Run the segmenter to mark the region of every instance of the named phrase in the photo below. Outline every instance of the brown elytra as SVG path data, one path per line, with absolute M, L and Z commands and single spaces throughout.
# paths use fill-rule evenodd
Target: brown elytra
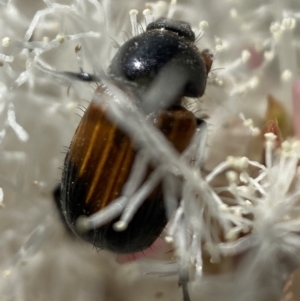
M 122 189 L 128 178 L 137 152 L 132 138 L 127 136 L 116 124 L 108 119 L 106 112 L 107 105 L 92 101 L 86 110 L 73 138 L 65 161 L 62 191 L 62 201 L 66 211 L 65 215 L 69 225 L 77 235 L 99 247 L 119 253 L 128 253 L 142 250 L 148 248 L 161 233 L 167 222 L 161 186 L 160 184 L 143 203 L 125 230 L 117 233 L 112 227 L 116 219 L 103 226 L 85 233 L 77 233 L 75 225 L 77 218 L 82 215 L 89 216 L 104 208 L 121 195 Z M 177 151 L 182 152 L 188 147 L 197 128 L 197 120 L 193 113 L 180 106 L 176 105 L 166 110 L 158 110 L 147 117 L 164 135 Z M 97 94 L 105 93 L 103 89 L 99 86 Z M 150 171 L 155 167 L 148 166 Z

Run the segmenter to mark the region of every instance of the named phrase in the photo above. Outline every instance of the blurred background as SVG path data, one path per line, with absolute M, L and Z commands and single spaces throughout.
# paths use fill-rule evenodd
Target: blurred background
M 136 8 L 139 12 L 138 20 L 145 29 L 143 10 L 150 9 L 154 20 L 162 16 L 189 22 L 196 34 L 201 36 L 197 45 L 201 50 L 210 49 L 214 54 L 214 62 L 204 97 L 192 107 L 198 117 L 208 116 L 209 136 L 203 171 L 209 172 L 229 155 L 245 156 L 262 163 L 263 149 L 262 137 L 251 132 L 240 117 L 240 112 L 247 118 L 252 118 L 254 126 L 263 131 L 264 124 L 276 114 L 283 138 L 299 135 L 300 130 L 297 126 L 297 100 L 300 101 L 299 90 L 299 33 L 300 1 L 228 0 L 153 1 L 81 0 L 68 1 L 36 0 L 1 0 L 0 5 L 1 42 L 0 59 L 0 284 L 1 300 L 56 300 L 90 300 L 136 301 L 157 300 L 168 301 L 183 300 L 176 275 L 168 276 L 158 274 L 174 261 L 173 254 L 166 253 L 168 248 L 158 245 L 157 250 L 142 260 L 130 262 L 131 257 L 116 259 L 116 255 L 96 250 L 90 245 L 69 237 L 58 215 L 52 196 L 52 190 L 60 181 L 65 153 L 82 115 L 79 105 L 86 107 L 93 96 L 97 84 L 72 81 L 58 74 L 63 71 L 79 72 L 81 66 L 85 72 L 100 74 L 106 70 L 119 45 L 132 36 L 129 11 Z M 255 299 L 256 293 L 264 288 L 264 284 L 253 280 L 256 274 L 246 265 L 251 265 L 251 259 L 237 271 L 230 274 L 224 273 L 231 270 L 226 262 L 208 275 L 191 283 L 191 300 L 277 300 L 269 296 L 270 286 L 260 299 Z M 287 296 L 288 300 L 296 300 L 295 291 Z M 279 265 L 270 275 L 282 272 Z M 77 54 L 74 49 L 80 44 L 82 49 Z M 176 262 L 170 268 L 176 271 Z M 281 281 L 288 276 L 282 274 Z

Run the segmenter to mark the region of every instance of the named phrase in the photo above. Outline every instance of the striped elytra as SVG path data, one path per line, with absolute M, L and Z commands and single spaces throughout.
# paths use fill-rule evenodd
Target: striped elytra
M 61 188 L 59 210 L 63 212 L 65 221 L 76 235 L 97 247 L 119 253 L 129 253 L 141 251 L 151 246 L 161 233 L 168 222 L 165 207 L 161 183 L 151 192 L 141 205 L 124 231 L 115 232 L 113 225 L 120 219 L 118 217 L 97 228 L 84 232 L 78 230 L 76 223 L 79 217 L 84 216 L 88 217 L 99 212 L 111 204 L 114 200 L 122 195 L 122 190 L 128 179 L 138 151 L 132 137 L 127 135 L 119 126 L 108 118 L 106 112 L 107 108 L 105 102 L 92 101 L 87 108 L 75 133 L 65 159 Z M 133 82 L 129 86 L 130 96 L 133 105 L 142 108 L 145 94 L 156 83 L 156 79 L 162 75 L 167 85 L 164 89 L 156 91 L 156 101 L 158 105 L 154 111 L 147 112 L 147 118 L 156 126 L 179 153 L 183 152 L 189 145 L 196 131 L 199 121 L 193 113 L 179 105 L 185 96 L 197 98 L 202 96 L 205 90 L 207 76 L 212 64 L 212 57 L 208 51 L 199 51 L 195 44 L 195 36 L 190 27 L 187 23 L 164 19 L 160 19 L 150 24 L 145 32 L 129 40 L 122 45 L 112 60 L 108 69 L 108 75 L 118 86 L 125 87 L 128 82 Z M 96 77 L 84 73 L 80 74 L 69 73 L 72 77 L 87 81 L 93 81 Z M 96 91 L 97 99 L 105 97 L 105 90 L 101 84 Z M 147 174 L 143 182 L 156 167 L 149 165 Z M 169 93 L 177 85 L 176 95 Z M 166 95 L 174 97 L 165 101 Z
M 167 223 L 167 219 L 164 205 L 163 196 L 160 185 L 153 191 L 140 207 L 129 224 L 126 230 L 117 233 L 113 228 L 113 224 L 119 219 L 114 220 L 103 226 L 85 233 L 79 233 L 76 228 L 76 219 L 82 215 L 89 216 L 104 208 L 121 195 L 121 191 L 129 176 L 136 154 L 136 149 L 131 139 L 115 124 L 106 117 L 106 107 L 92 101 L 85 112 L 71 143 L 65 162 L 64 169 L 62 198 L 66 212 L 65 217 L 70 227 L 78 236 L 100 248 L 106 249 L 118 253 L 129 253 L 143 250 L 151 246 L 160 234 Z M 156 120 L 155 124 L 179 152 L 184 151 L 189 144 L 197 127 L 197 122 L 195 117 L 192 113 L 180 106 L 175 106 L 167 110 L 161 110 L 151 114 L 149 119 Z

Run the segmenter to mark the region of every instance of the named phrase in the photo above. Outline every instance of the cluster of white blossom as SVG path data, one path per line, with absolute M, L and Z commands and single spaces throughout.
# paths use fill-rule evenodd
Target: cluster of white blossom
M 24 1 L 0 0 L 0 22 L 2 30 L 0 52 L 0 284 L 1 300 L 128 300 L 182 300 L 182 291 L 177 285 L 179 273 L 190 272 L 189 291 L 192 300 L 279 300 L 285 282 L 290 273 L 298 267 L 300 246 L 299 182 L 300 130 L 299 31 L 300 3 L 296 0 L 283 1 L 211 0 L 134 1 L 100 0 L 38 0 Z M 169 215 L 176 209 L 164 233 L 164 247 L 149 258 L 122 265 L 117 264 L 113 255 L 103 251 L 98 253 L 89 246 L 67 236 L 56 212 L 51 193 L 61 176 L 60 168 L 64 161 L 63 146 L 68 146 L 80 119 L 74 113 L 81 112 L 76 108 L 92 100 L 96 103 L 107 102 L 109 116 L 130 136 L 135 138 L 142 150 L 138 155 L 126 188 L 134 196 L 129 200 L 124 198 L 80 223 L 80 227 L 93 227 L 121 214 L 120 221 L 115 224 L 116 230 L 123 231 L 141 203 L 158 183 L 163 181 L 165 201 Z M 104 75 L 113 56 L 124 41 L 142 32 L 146 25 L 161 16 L 189 22 L 196 35 L 199 49 L 210 49 L 214 55 L 213 67 L 209 75 L 206 92 L 201 100 L 186 99 L 187 103 L 199 118 L 208 115 L 207 124 L 198 130 L 188 150 L 180 156 L 170 145 L 163 136 L 128 99 L 126 93 L 103 77 L 103 83 L 109 92 L 106 98 L 94 96 L 96 85 L 75 80 L 63 71 L 77 72 L 81 70 L 100 76 Z M 279 126 L 276 133 L 265 133 L 266 111 L 270 110 L 267 100 L 269 93 L 279 100 L 277 106 L 282 109 L 276 116 Z M 147 181 L 141 185 L 137 181 L 142 168 L 150 161 L 157 163 L 157 167 Z M 182 186 L 179 207 L 177 203 L 179 177 Z M 283 139 L 277 135 L 281 130 Z M 165 254 L 166 249 L 173 251 Z

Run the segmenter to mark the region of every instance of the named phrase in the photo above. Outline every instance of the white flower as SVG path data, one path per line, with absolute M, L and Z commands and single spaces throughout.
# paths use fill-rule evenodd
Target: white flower
M 0 23 L 2 31 L 0 57 L 0 243 L 0 292 L 3 300 L 107 300 L 108 296 L 113 300 L 146 300 L 153 300 L 154 296 L 181 300 L 181 290 L 177 288 L 177 278 L 164 280 L 156 277 L 139 277 L 144 270 L 177 275 L 178 266 L 154 261 L 117 267 L 111 256 L 103 252 L 97 253 L 87 246 L 68 240 L 54 211 L 50 192 L 62 175 L 57 169 L 63 163 L 62 146 L 68 146 L 79 120 L 74 114 L 78 104 L 87 105 L 82 99 L 91 101 L 96 85 L 86 85 L 64 75 L 64 71 L 78 72 L 81 68 L 85 71 L 100 76 L 104 74 L 116 50 L 123 41 L 140 32 L 145 25 L 162 16 L 188 21 L 198 37 L 197 44 L 201 50 L 208 48 L 214 52 L 214 63 L 200 112 L 198 103 L 187 100 L 189 106 L 200 116 L 209 115 L 208 128 L 201 128 L 187 152 L 180 157 L 151 124 L 146 123 L 143 114 L 127 104 L 124 92 L 107 81 L 107 87 L 111 90 L 110 114 L 131 135 L 138 137 L 145 151 L 138 158 L 138 162 L 157 161 L 158 167 L 149 181 L 137 189 L 135 180 L 128 183 L 129 190 L 138 190 L 116 227 L 120 230 L 124 229 L 137 208 L 157 181 L 164 178 L 166 206 L 173 209 L 178 175 L 184 179 L 180 204 L 166 231 L 166 239 L 173 242 L 180 273 L 191 271 L 191 298 L 210 300 L 259 300 L 265 294 L 277 297 L 286 276 L 298 263 L 299 246 L 299 169 L 299 141 L 286 140 L 279 149 L 274 149 L 273 136 L 266 137 L 265 167 L 258 158 L 261 149 L 254 150 L 250 145 L 254 135 L 258 135 L 266 104 L 266 95 L 272 93 L 284 101 L 287 108 L 291 108 L 291 88 L 298 75 L 298 21 L 300 12 L 281 1 L 212 1 L 130 2 L 102 1 L 91 0 L 57 1 L 45 0 L 32 2 L 1 1 Z M 208 276 L 203 268 L 207 260 L 222 264 L 232 257 L 227 275 Z M 240 113 L 252 118 L 254 122 L 244 119 L 244 124 L 250 128 L 250 135 L 238 117 Z M 233 268 L 237 254 L 245 255 L 238 269 Z M 227 176 L 223 187 L 215 187 L 219 175 Z M 294 108 L 298 100 L 295 85 Z M 211 172 L 199 172 L 203 166 Z M 190 157 L 195 160 L 194 166 L 190 165 Z M 265 285 L 265 279 L 272 279 Z M 297 124 L 297 114 L 293 122 Z

